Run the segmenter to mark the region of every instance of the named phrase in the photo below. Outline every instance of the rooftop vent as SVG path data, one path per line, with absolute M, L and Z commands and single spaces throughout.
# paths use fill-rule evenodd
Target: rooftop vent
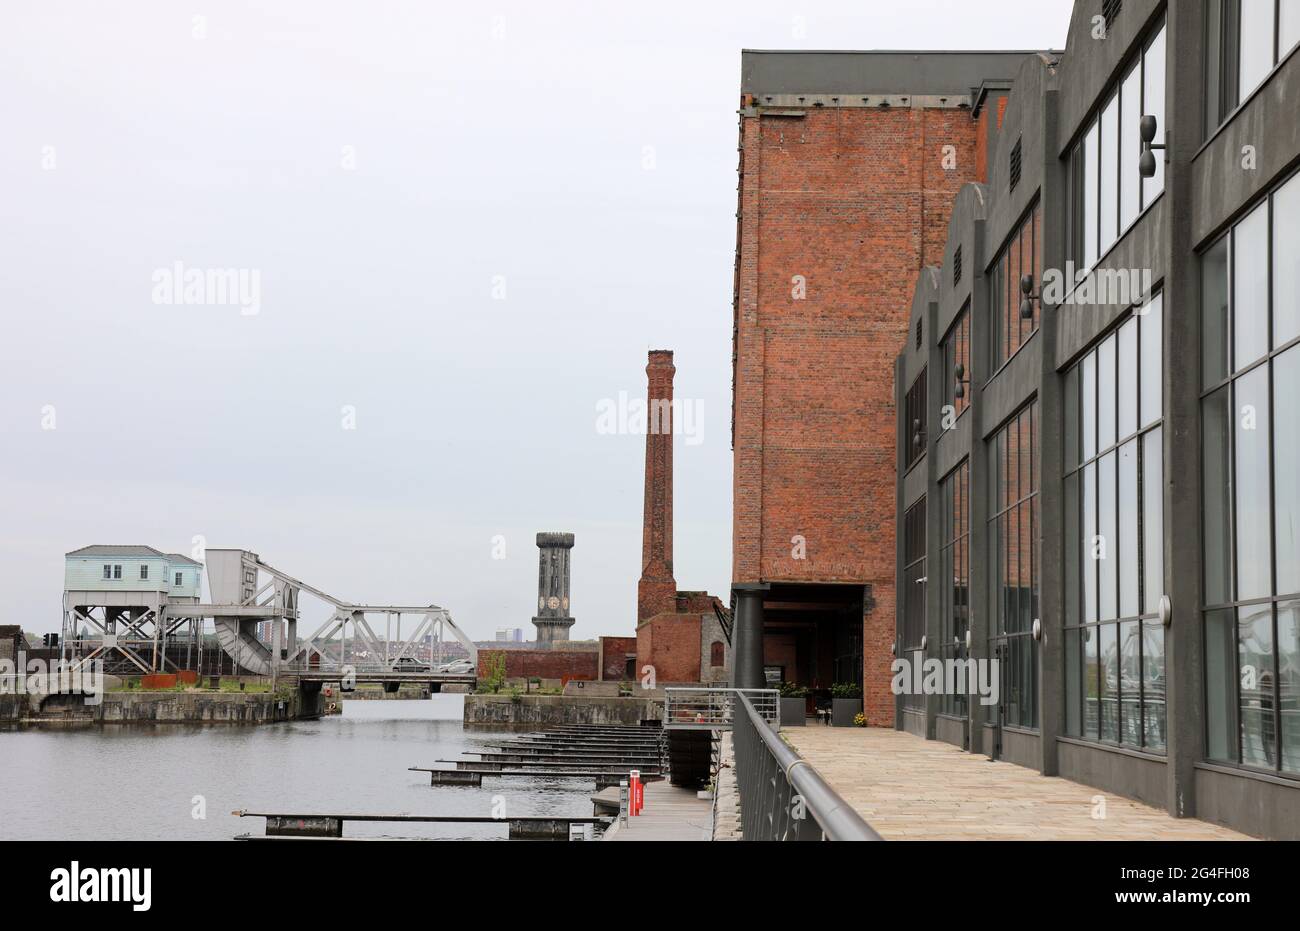
M 1106 28 L 1108 33 L 1111 26 L 1121 11 L 1122 5 L 1122 0 L 1103 0 L 1102 7 L 1102 11 L 1105 21 Z
M 954 288 L 960 284 L 962 276 L 962 263 L 963 259 L 962 248 L 959 244 L 953 253 L 953 282 Z

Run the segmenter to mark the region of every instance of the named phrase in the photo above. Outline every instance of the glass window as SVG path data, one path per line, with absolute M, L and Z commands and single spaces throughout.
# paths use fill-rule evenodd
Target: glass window
M 1102 253 L 1117 239 L 1119 152 L 1117 134 L 1119 126 L 1119 104 L 1118 95 L 1114 95 L 1107 103 L 1102 112 L 1100 121 L 1101 137 L 1099 188 L 1100 206 L 1100 241 Z
M 1300 40 L 1300 0 L 1279 0 L 1279 58 L 1285 57 L 1289 52 Z
M 1111 448 L 1116 444 L 1116 408 L 1117 386 L 1116 361 L 1116 338 L 1112 335 L 1102 343 L 1097 354 L 1097 383 L 1098 391 L 1097 408 L 1098 430 L 1098 451 L 1104 451 Z
M 944 404 L 951 407 L 953 416 L 958 416 L 966 410 L 970 403 L 971 376 L 970 371 L 970 319 L 968 302 L 949 331 L 943 342 L 944 362 Z
M 1140 385 L 1140 426 L 1146 427 L 1162 418 L 1162 344 L 1163 294 L 1156 294 L 1139 317 L 1139 328 L 1141 332 L 1141 356 L 1138 377 Z
M 923 368 L 908 390 L 905 400 L 905 421 L 907 432 L 905 454 L 905 468 L 909 468 L 917 461 L 925 455 L 927 448 L 927 370 Z
M 969 620 L 969 462 L 964 463 L 946 477 L 941 484 L 942 511 L 941 548 L 942 583 L 940 612 L 941 616 L 940 658 L 961 660 L 966 658 L 965 638 Z M 966 695 L 945 690 L 940 708 L 944 714 L 966 715 Z
M 1279 303 L 1294 300 L 1295 270 L 1288 268 L 1293 233 L 1278 229 L 1270 242 L 1267 230 L 1291 210 L 1295 179 L 1273 193 L 1203 256 L 1203 344 L 1207 344 L 1207 362 L 1227 358 L 1219 353 L 1224 330 L 1232 334 L 1233 373 L 1207 372 L 1207 394 L 1202 398 L 1204 582 L 1205 598 L 1205 686 L 1208 753 L 1214 759 L 1270 771 L 1296 772 L 1300 765 L 1299 707 L 1300 661 L 1297 656 L 1297 596 L 1300 585 L 1300 438 L 1288 413 L 1300 393 L 1300 346 L 1276 341 L 1292 326 Z M 1225 241 L 1230 241 L 1229 262 L 1223 263 Z
M 1155 115 L 1158 122 L 1158 138 L 1168 128 L 1166 122 L 1166 28 L 1162 26 L 1147 48 L 1144 57 L 1143 115 Z M 1156 172 L 1151 178 L 1143 180 L 1143 206 L 1149 205 L 1164 189 L 1165 164 L 1160 152 L 1156 152 Z
M 1206 398 L 1202 404 L 1203 484 L 1204 499 L 1203 522 L 1205 577 L 1204 583 L 1206 604 L 1220 605 L 1232 602 L 1231 544 L 1232 540 L 1232 466 L 1231 445 L 1232 425 L 1231 388 L 1225 387 Z
M 1118 418 L 1117 435 L 1121 440 L 1131 436 L 1137 431 L 1138 405 L 1130 400 L 1138 398 L 1138 387 L 1139 375 L 1137 357 L 1137 340 L 1138 321 L 1134 316 L 1118 330 L 1117 359 L 1117 396 L 1125 401 L 1118 404 Z
M 1041 287 L 1042 271 L 1042 258 L 1038 243 L 1037 227 L 1041 225 L 1040 207 L 1036 204 L 1013 233 L 995 264 L 996 272 L 991 278 L 993 321 L 993 370 L 999 369 L 1037 329 L 1041 312 L 1037 302 L 1032 303 L 1032 317 L 1022 320 L 1020 313 L 1021 294 L 1019 283 L 1022 275 L 1033 275 L 1036 289 Z
M 1149 615 L 1158 612 L 1160 599 L 1163 594 L 1163 463 L 1162 430 L 1157 428 L 1142 436 L 1142 496 L 1143 532 L 1142 573 L 1144 597 L 1142 612 Z
M 1275 556 L 1277 572 L 1276 589 L 1279 595 L 1300 593 L 1300 432 L 1291 426 L 1275 430 L 1273 444 L 1275 486 L 1273 514 L 1276 551 Z M 1278 356 L 1274 363 L 1273 411 L 1280 415 L 1300 400 L 1300 347 L 1295 347 Z
M 1293 178 L 1274 195 L 1273 223 L 1273 347 L 1281 347 L 1300 335 L 1300 175 Z
M 1275 0 L 1240 0 L 1238 75 L 1239 99 L 1245 99 L 1271 70 L 1274 63 L 1274 30 Z
M 1066 572 L 1066 705 L 1069 734 L 1161 752 L 1166 747 L 1164 689 L 1164 634 L 1157 612 L 1164 589 L 1163 454 L 1159 393 L 1144 400 L 1142 385 L 1162 379 L 1160 295 L 1145 307 L 1136 310 L 1067 373 L 1067 385 L 1079 384 L 1079 391 L 1067 391 L 1067 404 L 1078 406 L 1077 421 L 1088 423 L 1091 386 L 1095 383 L 1099 437 L 1080 466 L 1069 461 L 1065 478 Z
M 1279 705 L 1282 736 L 1281 747 L 1282 769 L 1290 773 L 1300 773 L 1300 602 L 1293 601 L 1279 604 L 1277 620 L 1277 663 L 1279 679 Z
M 103 579 L 112 579 L 112 569 L 111 565 L 103 565 Z
M 1236 226 L 1233 235 L 1233 319 L 1234 371 L 1239 371 L 1264 355 L 1268 350 L 1268 268 L 1269 254 L 1267 205 L 1262 205 Z
M 1139 529 L 1138 444 L 1135 439 L 1121 447 L 1118 454 L 1119 483 L 1118 516 L 1119 531 L 1116 557 L 1119 579 L 1119 617 L 1136 617 L 1140 614 L 1139 587 L 1140 554 L 1138 549 Z
M 1270 464 L 1269 459 L 1269 404 L 1267 367 L 1259 367 L 1238 379 L 1234 387 L 1235 408 L 1234 440 L 1236 503 L 1236 545 L 1237 601 L 1271 595 L 1271 563 L 1269 499 Z
M 1275 688 L 1272 625 L 1272 605 L 1266 604 L 1239 608 L 1238 613 L 1238 646 L 1240 699 L 1241 763 L 1273 769 L 1276 742 L 1274 708 Z
M 1229 374 L 1229 353 L 1231 344 L 1229 335 L 1228 252 L 1229 237 L 1224 237 L 1206 253 L 1202 260 L 1203 385 L 1207 388 L 1220 384 Z
M 174 578 L 174 585 L 179 586 L 183 585 L 183 574 L 177 571 Z
M 1026 728 L 1038 727 L 1037 688 L 1038 645 L 1032 640 L 1032 621 L 1038 617 L 1039 599 L 1037 565 L 1038 536 L 1037 401 L 1017 413 L 990 442 L 994 458 L 992 496 L 994 505 L 988 526 L 990 552 L 997 554 L 994 613 L 989 654 L 1000 658 L 1005 694 L 1002 702 L 1007 723 Z
M 1121 84 L 1119 135 L 1119 228 L 1122 232 L 1137 218 L 1141 205 L 1139 165 L 1141 150 L 1139 127 L 1142 111 L 1141 83 L 1142 79 L 1140 62 L 1135 62 Z
M 1082 263 L 1085 268 L 1092 268 L 1099 257 L 1099 175 L 1098 166 L 1100 131 L 1098 125 L 1094 122 L 1084 139 L 1082 159 L 1084 177 L 1083 182 L 1083 227 L 1080 232 L 1083 238 Z
M 140 572 L 140 576 L 139 576 L 141 580 L 147 580 L 149 576 L 148 573 L 149 568 L 147 564 L 141 564 L 139 568 Z

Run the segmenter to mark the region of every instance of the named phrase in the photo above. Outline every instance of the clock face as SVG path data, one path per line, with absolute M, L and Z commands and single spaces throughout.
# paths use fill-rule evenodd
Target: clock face
M 547 606 L 552 609 L 557 609 L 560 605 L 560 599 L 555 596 L 551 596 L 547 602 Z

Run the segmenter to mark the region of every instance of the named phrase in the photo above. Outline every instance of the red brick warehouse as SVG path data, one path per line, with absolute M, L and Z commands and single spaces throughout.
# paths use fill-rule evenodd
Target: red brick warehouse
M 854 52 L 745 51 L 742 56 L 739 201 L 735 274 L 733 370 L 735 681 L 739 687 L 770 687 L 777 679 L 808 686 L 823 698 L 837 681 L 862 685 L 868 723 L 890 727 L 895 716 L 889 669 L 895 632 L 896 498 L 894 360 L 905 340 L 915 280 L 923 267 L 941 262 L 953 199 L 963 184 L 983 179 L 991 142 L 990 113 L 1000 115 L 1011 77 L 1026 53 Z

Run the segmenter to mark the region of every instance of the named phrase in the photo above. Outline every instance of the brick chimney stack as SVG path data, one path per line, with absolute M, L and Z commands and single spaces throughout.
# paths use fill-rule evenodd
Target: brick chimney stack
M 638 586 L 638 622 L 676 610 L 676 583 L 673 573 L 673 434 L 672 411 L 674 367 L 672 350 L 650 351 L 646 372 L 648 377 L 645 490 L 643 518 L 643 570 Z

